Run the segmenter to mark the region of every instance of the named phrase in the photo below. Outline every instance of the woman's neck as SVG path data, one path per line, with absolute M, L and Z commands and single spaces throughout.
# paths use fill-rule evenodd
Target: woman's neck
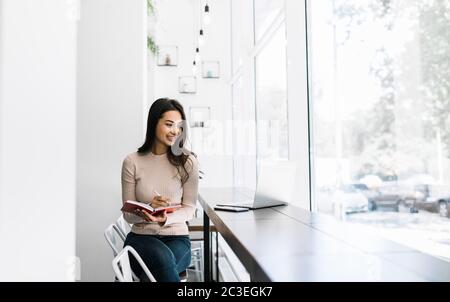
M 152 148 L 151 152 L 156 155 L 160 155 L 164 154 L 168 152 L 168 146 L 167 146 L 156 141 Z

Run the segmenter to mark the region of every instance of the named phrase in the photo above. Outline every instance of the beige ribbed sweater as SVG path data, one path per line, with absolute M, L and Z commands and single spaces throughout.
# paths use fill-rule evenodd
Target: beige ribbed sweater
M 153 222 L 147 222 L 139 216 L 129 213 L 124 213 L 125 220 L 132 224 L 132 232 L 139 234 L 166 235 L 189 235 L 186 222 L 193 218 L 195 211 L 198 193 L 198 183 L 199 179 L 198 162 L 194 156 L 190 155 L 186 167 L 189 174 L 189 178 L 183 186 L 176 167 L 171 164 L 167 158 L 167 154 L 157 155 L 150 153 L 143 155 L 136 152 L 127 156 L 123 162 L 122 171 L 122 198 L 123 202 L 127 200 L 134 200 L 146 203 L 150 203 L 155 195 L 154 190 L 163 196 L 170 198 L 171 205 L 181 204 L 181 208 L 178 208 L 175 212 L 167 214 L 167 220 L 163 226 Z

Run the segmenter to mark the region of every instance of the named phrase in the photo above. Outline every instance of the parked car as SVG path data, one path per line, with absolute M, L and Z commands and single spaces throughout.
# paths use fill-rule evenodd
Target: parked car
M 420 190 L 424 193 L 425 197 L 421 200 L 416 200 L 416 206 L 420 209 L 426 210 L 431 212 L 435 212 L 439 213 L 443 217 L 450 217 L 450 185 L 422 185 L 417 187 L 419 191 Z
M 339 211 L 345 214 L 360 212 L 364 212 L 368 211 L 368 198 L 359 190 L 353 185 L 344 185 L 336 190 L 332 196 L 331 200 L 332 206 L 332 212 L 335 213 Z
M 378 194 L 369 200 L 369 204 L 370 202 L 369 209 L 375 210 L 381 207 L 384 208 L 391 208 L 395 211 L 399 211 L 401 205 L 410 209 L 411 212 L 416 212 L 415 207 L 417 201 L 424 199 L 424 194 L 413 187 L 415 186 L 405 185 L 395 181 L 393 182 L 386 182 L 381 186 L 377 189 Z
M 442 198 L 437 200 L 437 202 L 436 202 L 439 209 L 439 212 L 440 216 L 445 217 L 450 217 L 450 197 L 446 197 L 448 198 Z
M 379 194 L 380 194 L 377 190 L 371 189 L 365 184 L 363 183 L 354 183 L 356 184 L 352 184 L 352 186 L 364 195 L 368 200 L 368 211 L 372 211 L 376 209 L 376 207 L 374 201 Z
M 345 185 L 338 187 L 324 187 L 316 191 L 315 198 L 319 212 L 328 213 L 332 213 L 337 216 L 353 213 L 360 212 L 364 212 L 368 210 L 369 203 L 367 198 L 358 188 L 351 184 L 349 185 Z

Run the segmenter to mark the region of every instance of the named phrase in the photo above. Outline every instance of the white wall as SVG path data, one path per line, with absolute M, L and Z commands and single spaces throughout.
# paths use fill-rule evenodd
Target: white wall
M 143 141 L 143 111 L 146 106 L 147 63 L 146 58 L 146 0 L 82 0 L 81 5 L 81 19 L 79 23 L 78 44 L 77 160 L 77 254 L 81 260 L 81 281 L 113 281 L 113 274 L 111 266 L 112 253 L 103 236 L 104 229 L 120 215 L 121 197 L 121 187 L 120 178 L 122 161 L 128 153 L 134 152 Z
M 0 237 L 2 242 L 0 250 L 0 281 L 63 281 L 74 280 L 75 232 L 75 168 L 76 36 L 76 24 L 71 3 L 58 0 L 1 0 L 0 5 Z
M 191 128 L 191 141 L 193 151 L 199 155 L 200 167 L 206 174 L 200 185 L 204 187 L 211 186 L 231 186 L 233 169 L 231 140 L 231 112 L 231 90 L 229 84 L 231 73 L 231 66 L 230 5 L 229 0 L 208 0 L 212 21 L 208 27 L 204 28 L 206 40 L 205 44 L 200 50 L 203 61 L 220 61 L 220 79 L 202 79 L 201 74 L 201 64 L 198 65 L 197 88 L 197 94 L 178 94 L 178 76 L 192 76 L 192 63 L 194 59 L 197 38 L 200 8 L 197 0 L 180 0 L 176 1 L 155 0 L 157 12 L 157 26 L 156 37 L 158 45 L 177 45 L 179 50 L 178 67 L 155 66 L 154 98 L 169 97 L 177 99 L 182 103 L 189 118 L 189 106 L 211 106 L 211 118 L 214 122 L 211 128 Z

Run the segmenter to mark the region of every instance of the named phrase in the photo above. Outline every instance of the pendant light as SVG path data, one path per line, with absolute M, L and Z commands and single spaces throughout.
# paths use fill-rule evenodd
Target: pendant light
M 196 76 L 197 72 L 197 64 L 195 60 L 193 62 L 192 70 L 193 76 Z
M 204 14 L 203 21 L 205 25 L 209 25 L 211 23 L 211 19 L 209 6 L 207 2 L 204 9 Z
M 203 46 L 205 42 L 204 34 L 203 29 L 200 29 L 198 40 L 198 42 L 199 46 Z
M 198 46 L 196 49 L 195 60 L 196 62 L 200 62 L 201 61 L 201 57 L 200 52 Z

